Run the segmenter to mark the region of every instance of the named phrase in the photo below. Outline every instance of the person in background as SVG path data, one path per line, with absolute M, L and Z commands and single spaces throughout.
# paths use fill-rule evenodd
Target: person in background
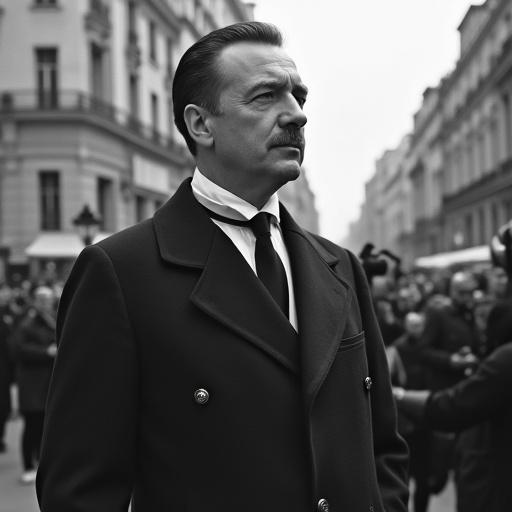
M 431 437 L 429 429 L 415 424 L 399 412 L 398 424 L 400 432 L 408 443 L 410 454 L 410 462 L 409 466 L 410 476 L 414 481 L 415 485 L 412 500 L 414 512 L 426 512 L 432 490 L 430 449 Z M 405 367 L 406 383 L 403 387 L 407 389 L 425 389 L 426 385 L 425 367 L 420 354 L 420 342 L 425 326 L 425 317 L 424 313 L 408 312 L 404 319 L 405 333 L 395 341 L 395 346 Z
M 449 387 L 465 377 L 465 372 L 472 369 L 478 363 L 478 357 L 472 352 L 478 344 L 475 330 L 473 309 L 474 303 L 474 294 L 477 284 L 472 275 L 467 272 L 457 272 L 451 277 L 449 290 L 451 303 L 445 307 L 428 308 L 426 312 L 426 322 L 421 341 L 421 357 L 427 369 L 428 388 L 434 391 Z
M 405 322 L 405 318 L 407 315 L 409 313 L 417 310 L 418 303 L 420 299 L 418 296 L 418 292 L 410 285 L 402 286 L 398 288 L 394 305 L 394 312 L 397 319 L 399 323 L 403 326 Z
M 386 299 L 377 299 L 375 302 L 376 313 L 383 340 L 386 347 L 391 346 L 398 337 L 403 334 L 404 330 L 400 322 L 395 315 L 391 301 Z
M 33 292 L 33 302 L 13 334 L 13 344 L 16 360 L 16 377 L 18 388 L 19 407 L 24 423 L 21 442 L 22 452 L 23 472 L 20 479 L 22 483 L 27 484 L 34 483 L 36 476 L 36 467 L 39 459 L 45 412 L 45 405 L 54 361 L 57 351 L 55 336 L 56 323 L 55 318 L 55 297 L 51 288 L 44 286 L 39 286 Z
M 8 342 L 14 326 L 15 317 L 10 308 L 11 292 L 10 288 L 5 285 L 0 285 L 0 453 L 6 452 L 7 447 L 5 441 L 5 432 L 7 421 L 11 412 L 11 392 L 10 388 L 13 380 L 14 372 L 14 367 L 12 354 Z
M 478 362 L 479 341 L 474 320 L 474 294 L 477 289 L 477 281 L 469 271 L 458 271 L 449 278 L 449 301 L 445 303 L 441 300 L 436 307 L 431 304 L 426 310 L 426 322 L 424 332 L 420 341 L 420 354 L 426 370 L 427 388 L 431 391 L 438 391 L 454 385 L 473 371 Z M 447 482 L 451 470 L 455 468 L 459 458 L 456 435 L 452 433 L 432 432 L 430 442 L 431 464 L 431 491 L 435 494 L 441 491 Z
M 455 474 L 458 512 L 501 512 L 509 509 L 512 502 L 512 484 L 510 479 L 512 470 L 512 342 L 507 342 L 494 350 L 488 357 L 483 360 L 475 373 L 450 388 L 432 393 L 426 390 L 414 391 L 395 388 L 394 393 L 400 411 L 425 427 L 450 432 L 458 432 L 458 457 Z M 508 324 L 509 332 L 512 332 L 512 320 L 509 315 Z

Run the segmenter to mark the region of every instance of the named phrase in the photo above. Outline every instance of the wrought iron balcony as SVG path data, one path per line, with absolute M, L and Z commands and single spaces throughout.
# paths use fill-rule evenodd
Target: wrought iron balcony
M 54 121 L 80 119 L 86 122 L 91 122 L 120 135 L 129 138 L 139 143 L 152 144 L 154 148 L 167 153 L 170 158 L 184 164 L 189 158 L 185 146 L 178 144 L 173 138 L 163 134 L 150 125 L 146 124 L 130 113 L 91 95 L 78 91 L 67 90 L 42 92 L 32 90 L 30 91 L 0 91 L 0 120 L 8 118 L 23 120 L 32 120 L 43 121 L 47 119 Z

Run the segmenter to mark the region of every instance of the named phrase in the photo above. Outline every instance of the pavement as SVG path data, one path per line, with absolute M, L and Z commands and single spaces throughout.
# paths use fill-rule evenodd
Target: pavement
M 20 448 L 21 419 L 15 419 L 8 422 L 6 436 L 7 452 L 0 455 L 0 512 L 39 512 L 35 491 L 35 484 L 23 485 L 18 481 L 22 471 Z
M 14 419 L 9 422 L 7 426 L 7 430 L 6 441 L 8 446 L 8 450 L 5 454 L 0 454 L 0 512 L 39 512 L 36 498 L 34 485 L 23 485 L 19 483 L 19 478 L 22 470 L 19 450 L 21 429 L 21 419 Z M 442 493 L 431 500 L 428 512 L 455 512 L 455 503 L 454 488 L 451 482 Z

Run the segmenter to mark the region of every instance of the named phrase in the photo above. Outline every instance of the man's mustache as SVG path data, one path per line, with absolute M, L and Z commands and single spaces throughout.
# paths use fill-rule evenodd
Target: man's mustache
M 271 138 L 269 144 L 270 147 L 283 146 L 291 146 L 299 148 L 302 152 L 304 150 L 305 142 L 303 134 L 297 130 L 288 130 L 285 132 L 277 135 Z

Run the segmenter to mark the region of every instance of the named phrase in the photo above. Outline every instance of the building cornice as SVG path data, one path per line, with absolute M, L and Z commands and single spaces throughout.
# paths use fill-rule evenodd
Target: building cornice
M 443 197 L 443 211 L 448 214 L 479 202 L 484 198 L 496 196 L 500 191 L 512 187 L 512 158 L 503 163 L 492 172 L 487 174 L 477 181 L 472 183 L 463 189 L 453 194 Z
M 436 116 L 440 116 L 442 112 L 441 106 L 441 102 L 442 101 L 438 100 L 435 107 L 426 117 L 421 124 L 421 126 L 413 131 L 411 139 L 411 150 L 417 146 L 420 140 L 426 131 L 436 119 Z
M 483 26 L 475 40 L 469 47 L 464 55 L 458 61 L 454 70 L 445 80 L 442 84 L 442 87 L 447 90 L 451 89 L 452 85 L 459 77 L 465 69 L 480 47 L 482 43 L 486 38 L 494 25 L 502 16 L 502 14 L 509 4 L 509 0 L 502 0 L 500 4 L 492 11 L 490 16 L 486 23 Z
M 109 104 L 100 101 L 88 95 L 78 91 L 60 91 L 57 103 L 51 108 L 38 108 L 37 99 L 33 91 L 19 91 L 15 92 L 3 91 L 0 95 L 0 121 L 4 120 L 21 123 L 26 122 L 55 122 L 82 122 L 105 130 L 140 148 L 166 159 L 179 166 L 187 166 L 191 160 L 185 147 L 178 144 L 172 139 L 161 134 L 122 111 Z
M 488 7 L 484 4 L 480 4 L 482 5 L 471 5 L 468 9 L 462 20 L 457 28 L 458 31 L 460 32 L 466 23 L 470 16 L 472 16 L 475 11 L 480 10 L 486 10 L 487 8 Z
M 200 39 L 203 35 L 191 21 L 186 17 L 181 17 L 180 20 L 180 24 L 182 28 L 184 24 L 187 28 L 188 28 L 193 36 L 196 40 Z
M 238 17 L 239 21 L 246 21 L 247 17 L 246 9 L 243 3 L 239 0 L 227 0 L 227 2 L 230 6 L 232 10 Z
M 167 24 L 173 31 L 176 35 L 180 33 L 181 27 L 181 19 L 172 8 L 169 4 L 162 0 L 145 0 L 146 4 L 152 8 L 157 12 L 161 19 L 165 21 Z
M 469 117 L 477 106 L 486 98 L 487 98 L 496 85 L 499 85 L 503 80 L 512 70 L 512 35 L 504 43 L 501 54 L 497 59 L 495 64 L 487 77 L 480 81 L 478 87 L 473 90 L 467 95 L 465 103 L 461 106 L 450 119 L 443 119 L 443 125 L 441 131 L 443 136 L 450 132 L 454 131 L 455 127 Z
M 163 146 L 118 126 L 117 124 L 90 113 L 68 112 L 58 112 L 54 113 L 40 112 L 21 112 L 14 115 L 11 115 L 9 119 L 21 123 L 29 122 L 33 124 L 40 123 L 59 123 L 80 122 L 98 128 L 102 129 L 111 134 L 115 135 L 141 149 L 158 156 L 179 166 L 183 166 L 187 164 L 188 160 L 179 147 L 169 147 Z M 0 113 L 0 121 L 3 116 Z

